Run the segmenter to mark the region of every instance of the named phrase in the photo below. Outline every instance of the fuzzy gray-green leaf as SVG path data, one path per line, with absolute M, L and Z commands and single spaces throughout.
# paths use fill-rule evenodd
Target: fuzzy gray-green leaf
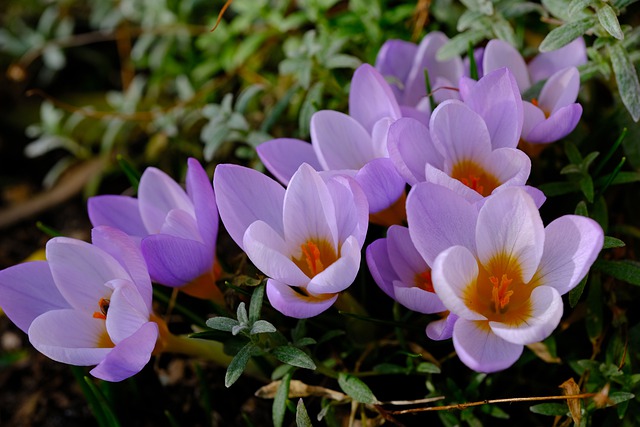
M 560 48 L 568 44 L 585 33 L 589 29 L 593 26 L 595 20 L 591 17 L 587 17 L 579 20 L 567 23 L 549 32 L 539 47 L 540 52 L 549 52 Z
M 636 70 L 628 55 L 627 51 L 619 44 L 609 45 L 609 51 L 612 67 L 617 81 L 619 94 L 624 104 L 636 123 L 640 118 L 640 84 Z

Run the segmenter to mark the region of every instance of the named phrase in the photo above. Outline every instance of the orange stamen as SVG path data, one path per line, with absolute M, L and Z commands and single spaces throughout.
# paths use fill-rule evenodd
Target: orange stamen
M 93 318 L 99 319 L 106 320 L 106 316 L 109 308 L 110 301 L 109 299 L 101 298 L 98 303 L 99 309 L 100 307 L 100 312 L 97 312 L 97 311 L 93 313 Z
M 492 300 L 494 304 L 495 312 L 499 312 L 505 308 L 508 304 L 510 300 L 510 297 L 514 294 L 514 290 L 509 290 L 509 287 L 513 281 L 513 279 L 509 279 L 506 274 L 503 274 L 500 280 L 495 276 L 488 277 L 493 286 L 492 293 Z
M 324 270 L 324 267 L 320 258 L 321 255 L 318 247 L 313 241 L 308 241 L 301 246 L 304 257 L 308 267 L 313 276 Z
M 426 291 L 429 292 L 435 293 L 431 277 L 431 270 L 427 270 L 423 272 L 416 274 L 414 281 L 417 287 Z

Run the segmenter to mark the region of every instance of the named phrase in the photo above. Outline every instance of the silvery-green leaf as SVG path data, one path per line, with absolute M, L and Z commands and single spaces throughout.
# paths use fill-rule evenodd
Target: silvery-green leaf
M 251 298 L 249 309 L 248 319 L 250 323 L 257 322 L 260 317 L 261 310 L 262 306 L 265 289 L 265 285 L 260 285 L 255 287 L 253 292 Z
M 496 37 L 502 40 L 507 42 L 513 46 L 517 44 L 515 33 L 511 25 L 507 20 L 502 19 L 498 19 L 493 22 L 493 31 Z
M 531 2 L 524 2 L 522 3 L 509 3 L 499 9 L 501 10 L 502 16 L 508 19 L 522 16 L 531 12 L 535 12 L 544 17 L 548 17 L 548 13 L 546 9 L 537 3 Z
M 622 31 L 616 14 L 612 7 L 607 4 L 605 4 L 597 10 L 597 16 L 600 23 L 607 32 L 614 37 L 619 40 L 624 39 L 624 35 Z
M 461 32 L 466 30 L 472 27 L 475 22 L 483 15 L 481 12 L 473 10 L 468 9 L 459 17 L 457 24 L 457 31 Z
M 341 389 L 355 401 L 368 404 L 374 404 L 378 403 L 378 400 L 367 385 L 363 381 L 356 377 L 345 373 L 340 373 L 338 379 L 338 383 Z
M 245 303 L 244 302 L 240 302 L 237 308 L 237 319 L 240 324 L 247 324 L 248 322 L 249 321 Z
M 240 324 L 232 327 L 231 331 L 232 335 L 236 336 L 237 335 L 244 330 L 248 329 L 248 326 L 245 324 Z
M 436 59 L 439 61 L 445 61 L 463 53 L 468 49 L 469 44 L 474 46 L 486 37 L 487 33 L 486 30 L 474 29 L 459 34 L 455 36 L 439 49 L 436 55 Z
M 472 10 L 477 11 L 485 15 L 492 15 L 494 10 L 493 9 L 493 5 L 491 1 L 487 0 L 460 0 L 468 9 Z
M 240 377 L 246 366 L 252 354 L 256 351 L 256 347 L 253 343 L 249 342 L 243 347 L 239 350 L 230 363 L 227 369 L 225 377 L 225 387 L 229 387 Z
M 569 5 L 569 16 L 573 17 L 572 20 L 579 16 L 584 14 L 586 9 L 590 6 L 596 6 L 597 4 L 595 0 L 572 0 Z
M 572 18 L 569 12 L 569 8 L 570 0 L 542 0 L 542 5 L 554 16 L 564 21 L 570 21 Z
M 312 424 L 304 404 L 302 398 L 300 398 L 297 405 L 296 412 L 296 427 L 312 427 Z
M 290 365 L 308 369 L 315 370 L 316 366 L 312 359 L 303 351 L 295 347 L 289 346 L 280 346 L 272 350 L 272 354 L 279 360 L 282 362 Z
M 251 335 L 263 333 L 267 333 L 276 332 L 276 327 L 269 322 L 264 320 L 257 320 L 252 326 L 250 332 Z
M 345 54 L 337 54 L 332 56 L 326 61 L 324 65 L 327 69 L 342 68 L 349 68 L 354 69 L 363 64 L 361 60 L 353 56 Z
M 540 52 L 549 52 L 561 48 L 584 34 L 589 29 L 594 25 L 594 17 L 588 17 L 579 20 L 567 23 L 549 32 L 539 47 Z
M 609 45 L 609 51 L 611 63 L 618 86 L 620 96 L 624 104 L 636 123 L 640 118 L 640 84 L 636 70 L 633 64 L 630 60 L 627 51 L 619 44 Z
M 238 325 L 238 321 L 234 319 L 226 317 L 221 316 L 209 318 L 206 322 L 207 327 L 218 330 L 229 332 L 233 329 L 232 328 Z

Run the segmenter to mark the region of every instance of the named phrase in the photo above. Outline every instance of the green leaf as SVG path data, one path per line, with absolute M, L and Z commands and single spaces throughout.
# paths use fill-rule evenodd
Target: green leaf
M 627 246 L 626 245 L 622 240 L 609 236 L 605 236 L 603 249 L 607 249 L 621 247 Z
M 445 61 L 463 53 L 467 50 L 469 44 L 475 45 L 486 37 L 486 30 L 470 30 L 455 36 L 439 49 L 436 55 L 436 59 L 439 61 Z
M 593 181 L 590 175 L 585 175 L 580 179 L 579 184 L 582 192 L 589 203 L 593 203 L 594 197 L 594 190 Z
M 245 303 L 244 302 L 240 302 L 237 308 L 237 313 L 236 311 L 238 323 L 242 324 L 240 325 L 249 323 L 249 321 Z
M 636 396 L 632 393 L 628 392 L 619 391 L 617 392 L 611 392 L 608 396 L 609 400 L 615 405 L 619 404 L 619 403 L 627 401 L 632 399 Z
M 608 46 L 611 63 L 618 86 L 618 90 L 623 103 L 631 115 L 636 123 L 640 118 L 640 83 L 638 79 L 638 75 L 634 66 L 629 57 L 627 52 L 621 44 L 616 44 Z
M 324 65 L 327 69 L 344 68 L 349 68 L 354 69 L 363 64 L 361 60 L 353 56 L 345 54 L 336 54 L 328 59 Z
M 575 307 L 579 301 L 582 295 L 588 279 L 588 275 L 587 275 L 570 291 L 568 296 L 570 305 L 571 308 Z
M 586 328 L 590 340 L 594 345 L 601 337 L 603 326 L 603 310 L 602 287 L 599 273 L 595 274 L 590 286 L 590 287 L 587 297 L 587 305 Z
M 234 319 L 221 316 L 210 318 L 206 321 L 206 325 L 210 328 L 227 332 L 231 332 L 234 327 L 239 325 L 238 321 Z
M 610 35 L 619 40 L 624 39 L 624 35 L 622 31 L 616 14 L 612 7 L 607 4 L 603 4 L 597 11 L 597 16 L 600 23 L 603 27 Z
M 560 48 L 568 44 L 585 33 L 589 29 L 593 26 L 594 21 L 592 17 L 588 17 L 579 20 L 567 23 L 549 32 L 538 48 L 540 52 L 549 52 Z
M 274 397 L 272 408 L 272 419 L 274 427 L 282 427 L 286 410 L 286 404 L 287 402 L 292 374 L 293 373 L 289 372 L 283 378 Z
M 249 308 L 248 321 L 252 324 L 260 319 L 260 315 L 262 306 L 265 289 L 265 285 L 263 284 L 256 287 L 253 292 L 252 295 Z
M 315 370 L 316 366 L 312 359 L 303 351 L 295 347 L 289 346 L 280 346 L 272 349 L 272 354 L 279 360 L 284 363 L 295 366 L 308 369 Z
M 367 404 L 375 404 L 379 402 L 368 386 L 358 378 L 345 373 L 340 373 L 338 377 L 338 383 L 341 389 L 348 395 L 356 401 Z
M 302 398 L 300 398 L 297 405 L 296 412 L 296 427 L 312 427 L 312 424 L 304 404 Z
M 615 278 L 640 287 L 640 262 L 629 260 L 616 261 L 606 260 L 600 260 L 595 262 L 592 268 L 601 271 Z
M 239 350 L 230 363 L 227 369 L 225 377 L 225 387 L 229 387 L 236 382 L 243 372 L 250 358 L 257 349 L 256 345 L 250 342 L 243 347 Z
M 439 367 L 432 363 L 426 362 L 422 362 L 416 367 L 417 372 L 424 373 L 432 373 L 437 374 L 441 373 L 441 369 Z
M 261 84 L 252 84 L 241 92 L 236 101 L 235 107 L 235 111 L 236 111 L 242 114 L 246 112 L 248 105 L 252 99 L 265 89 Z
M 108 400 L 99 388 L 94 384 L 92 379 L 85 376 L 83 376 L 81 387 L 85 393 L 85 395 L 90 403 L 93 402 L 91 406 L 95 416 L 101 427 L 118 427 L 121 425 L 114 412 Z
M 137 191 L 141 176 L 141 173 L 128 161 L 119 153 L 116 157 L 119 166 L 125 174 L 131 185 Z
M 544 415 L 555 416 L 562 416 L 566 415 L 569 411 L 567 405 L 563 403 L 543 403 L 534 405 L 529 408 L 531 412 L 538 414 Z
M 584 201 L 580 201 L 577 205 L 574 212 L 575 215 L 581 215 L 579 216 L 589 217 L 589 214 L 586 203 Z
M 507 42 L 513 46 L 517 44 L 516 40 L 515 33 L 511 25 L 507 20 L 503 19 L 494 20 L 492 28 L 494 33 L 497 38 Z
M 276 332 L 277 328 L 269 322 L 264 320 L 256 320 L 258 321 L 254 322 L 251 328 L 250 333 L 251 335 L 265 333 L 269 333 Z

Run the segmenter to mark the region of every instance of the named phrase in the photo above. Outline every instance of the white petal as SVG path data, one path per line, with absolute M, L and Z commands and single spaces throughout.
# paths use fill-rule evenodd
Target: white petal
M 361 252 L 361 248 L 355 238 L 351 235 L 342 245 L 340 252 L 340 257 L 336 261 L 312 278 L 306 288 L 311 294 L 325 294 L 341 292 L 351 285 L 356 277 L 360 266 Z
M 169 211 L 176 208 L 184 210 L 195 216 L 195 214 L 192 202 L 180 185 L 165 173 L 155 168 L 151 167 L 146 169 L 141 178 L 138 190 L 138 196 L 140 212 L 143 221 L 150 234 L 159 233 L 165 217 Z

